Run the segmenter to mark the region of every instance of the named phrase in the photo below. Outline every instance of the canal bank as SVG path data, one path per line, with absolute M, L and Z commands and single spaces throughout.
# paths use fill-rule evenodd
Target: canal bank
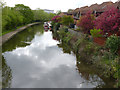
M 55 37 L 60 40 L 66 47 L 64 47 L 65 48 L 67 52 L 73 51 L 76 55 L 77 57 L 78 65 L 79 67 L 79 62 L 82 62 L 88 66 L 94 71 L 101 77 L 109 78 L 110 79 L 115 81 L 113 82 L 117 83 L 113 86 L 115 87 L 118 87 L 119 81 L 119 63 L 120 57 L 118 56 L 113 55 L 104 48 L 106 47 L 102 47 L 92 42 L 92 41 L 87 35 L 83 34 L 83 33 L 68 29 L 68 32 L 64 32 L 66 31 L 62 29 L 64 28 L 61 29 L 56 32 L 54 32 L 54 37 Z M 68 49 L 66 48 L 68 45 L 69 47 Z
M 36 25 L 41 23 L 39 22 L 34 22 L 36 23 L 32 23 L 18 29 L 16 29 L 16 30 L 6 34 L 2 36 L 0 36 L 0 46 L 3 44 L 15 35 L 20 32 L 31 26 Z

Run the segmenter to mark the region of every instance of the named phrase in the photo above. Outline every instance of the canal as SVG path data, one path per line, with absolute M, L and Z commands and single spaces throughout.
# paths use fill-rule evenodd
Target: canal
M 29 27 L 29 28 L 21 32 L 16 35 L 11 39 L 4 44 L 3 43 L 2 50 L 2 82 L 3 88 L 9 88 L 7 87 L 16 88 L 94 88 L 105 87 L 110 88 L 108 87 L 113 87 L 114 83 L 111 80 L 104 78 L 99 77 L 99 75 L 95 74 L 93 70 L 91 69 L 86 65 L 82 63 L 77 61 L 76 55 L 71 51 L 70 53 L 66 53 L 60 44 L 62 43 L 54 39 L 51 31 L 45 32 L 44 33 L 43 26 L 44 25 L 37 25 L 35 26 Z

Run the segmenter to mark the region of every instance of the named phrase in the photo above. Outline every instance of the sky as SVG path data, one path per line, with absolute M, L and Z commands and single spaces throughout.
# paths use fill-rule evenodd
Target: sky
M 16 3 L 17 4 L 23 4 L 30 7 L 30 8 L 34 10 L 35 9 L 37 8 L 44 9 L 54 10 L 55 12 L 59 10 L 62 10 L 60 11 L 65 12 L 69 10 L 67 9 L 73 9 L 82 7 L 87 5 L 88 6 L 89 6 L 96 3 L 101 4 L 103 2 L 110 1 L 115 2 L 119 0 L 4 0 L 2 1 L 6 2 L 6 4 L 7 6 L 14 7 Z

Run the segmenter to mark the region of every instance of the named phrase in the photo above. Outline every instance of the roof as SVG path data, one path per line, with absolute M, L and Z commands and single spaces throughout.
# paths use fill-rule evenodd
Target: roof
M 97 4 L 92 4 L 92 5 L 88 7 L 89 6 L 80 7 L 82 8 L 77 8 L 71 12 L 70 13 L 75 15 L 75 14 L 79 12 L 84 13 L 85 13 L 90 10 L 91 11 L 103 12 L 109 7 L 115 7 L 115 8 L 119 7 L 120 9 L 120 1 L 114 3 L 110 1 L 108 2 L 103 2 L 102 4 L 98 4 L 96 3 Z

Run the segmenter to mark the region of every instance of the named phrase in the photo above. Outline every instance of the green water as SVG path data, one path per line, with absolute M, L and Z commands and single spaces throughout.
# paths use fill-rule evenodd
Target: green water
M 53 38 L 52 32 L 48 31 L 49 32 L 44 32 L 43 27 L 43 25 L 36 25 L 38 26 L 33 26 L 19 33 L 11 39 L 5 43 L 2 47 L 2 56 L 3 54 L 2 61 L 2 71 L 3 69 L 2 76 L 2 80 L 3 80 L 2 84 L 4 88 L 8 87 L 15 88 L 89 88 L 102 87 L 106 87 L 108 88 L 113 87 L 114 83 L 112 80 L 107 79 L 100 77 L 95 73 L 93 69 L 81 62 L 77 62 L 77 60 L 76 55 L 69 49 L 71 48 L 66 45 L 61 43 Z

